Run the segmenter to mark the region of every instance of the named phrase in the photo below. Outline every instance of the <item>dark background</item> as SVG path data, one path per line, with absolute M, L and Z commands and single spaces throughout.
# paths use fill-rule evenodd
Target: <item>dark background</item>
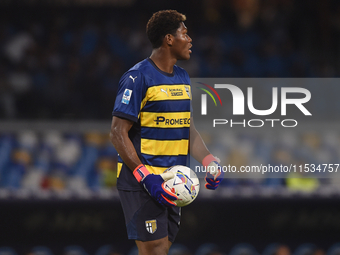
M 219 245 L 224 252 L 230 251 L 236 243 L 249 243 L 255 246 L 258 251 L 263 251 L 268 244 L 279 242 L 287 244 L 294 250 L 302 243 L 313 243 L 319 247 L 327 248 L 338 241 L 338 234 L 340 230 L 338 199 L 299 199 L 271 199 L 230 199 L 217 201 L 207 200 L 200 200 L 183 209 L 182 214 L 182 227 L 176 242 L 182 243 L 195 250 L 199 244 L 213 242 Z M 133 245 L 133 241 L 127 241 L 122 211 L 118 201 L 79 201 L 75 202 L 55 201 L 42 202 L 38 201 L 23 202 L 1 201 L 1 207 L 7 210 L 1 210 L 0 214 L 2 221 L 1 226 L 0 245 L 7 245 L 15 247 L 20 254 L 28 253 L 32 246 L 44 244 L 51 248 L 58 254 L 62 254 L 64 246 L 75 244 L 80 244 L 92 255 L 98 248 L 98 244 L 113 244 L 125 254 Z

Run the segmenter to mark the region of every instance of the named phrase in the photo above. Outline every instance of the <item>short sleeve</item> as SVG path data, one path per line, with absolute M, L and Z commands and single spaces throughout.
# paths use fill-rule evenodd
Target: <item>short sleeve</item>
M 125 73 L 121 78 L 119 82 L 119 86 L 112 114 L 114 116 L 120 117 L 136 122 L 138 121 L 138 117 L 140 110 L 142 101 L 145 96 L 146 88 L 143 75 L 137 70 L 133 70 Z

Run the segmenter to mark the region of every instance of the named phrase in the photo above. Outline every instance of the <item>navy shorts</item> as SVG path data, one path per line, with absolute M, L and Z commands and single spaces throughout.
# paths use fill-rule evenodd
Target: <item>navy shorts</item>
M 129 239 L 144 241 L 150 241 L 160 239 L 168 236 L 169 241 L 174 242 L 176 236 L 179 230 L 180 220 L 180 207 L 173 207 L 169 208 L 163 206 L 153 199 L 151 197 L 146 191 L 127 191 L 119 190 L 119 194 L 125 218 L 128 236 Z

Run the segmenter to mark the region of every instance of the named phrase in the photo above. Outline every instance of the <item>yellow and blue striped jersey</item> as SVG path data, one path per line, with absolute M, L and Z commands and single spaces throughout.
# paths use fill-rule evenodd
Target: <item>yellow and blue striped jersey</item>
M 191 111 L 191 99 L 190 80 L 187 72 L 183 69 L 175 65 L 172 74 L 166 73 L 162 71 L 148 58 L 138 63 L 127 72 L 121 78 L 113 112 L 113 116 L 115 116 L 133 121 L 134 124 L 129 132 L 129 136 L 141 161 L 151 173 L 159 174 L 171 166 L 176 165 L 186 165 L 187 161 L 189 144 L 189 135 Z M 129 169 L 119 157 L 117 188 L 124 190 L 138 190 L 142 189 L 141 185 L 136 181 L 130 169 Z

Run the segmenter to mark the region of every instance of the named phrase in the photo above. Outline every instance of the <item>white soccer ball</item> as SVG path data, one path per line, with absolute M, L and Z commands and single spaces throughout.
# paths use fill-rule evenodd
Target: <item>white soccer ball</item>
M 164 183 L 164 188 L 174 193 L 178 196 L 178 200 L 174 201 L 178 207 L 182 207 L 187 205 L 194 201 L 198 194 L 200 186 L 198 177 L 195 172 L 188 167 L 180 165 L 176 165 L 165 170 L 165 172 L 172 172 L 176 175 L 174 178 L 169 180 Z

